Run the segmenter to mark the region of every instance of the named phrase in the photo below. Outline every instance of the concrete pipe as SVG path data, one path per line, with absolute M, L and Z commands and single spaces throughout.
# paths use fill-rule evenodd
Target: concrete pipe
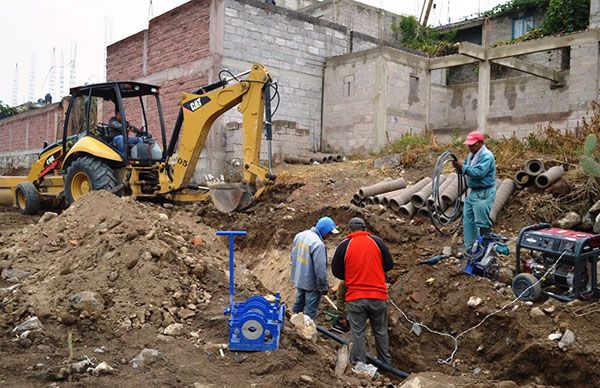
M 357 192 L 353 196 L 352 200 L 355 202 L 361 202 L 362 200 L 362 199 Z
M 425 218 L 429 218 L 429 211 L 426 207 L 422 207 L 417 210 L 417 216 L 419 216 Z
M 401 193 L 393 197 L 388 198 L 389 202 L 389 207 L 394 211 L 398 212 L 400 207 L 401 206 L 411 201 L 412 195 L 419 191 L 427 186 L 431 186 L 431 181 L 432 181 L 430 177 L 425 177 L 415 184 L 407 188 Z
M 401 189 L 388 192 L 380 194 L 376 197 L 380 197 L 380 202 L 383 206 L 387 207 L 391 206 L 390 205 L 389 201 L 394 197 L 401 195 L 412 187 L 409 186 Z
M 417 209 L 411 204 L 413 203 L 408 202 L 398 208 L 397 212 L 401 217 L 409 219 L 413 217 L 417 211 Z
M 433 189 L 431 184 L 424 187 L 420 190 L 411 196 L 411 202 L 415 208 L 421 208 L 425 206 L 428 198 L 432 193 Z M 440 188 L 446 179 L 446 175 L 440 175 Z
M 440 186 L 439 193 L 444 193 L 450 184 L 452 184 L 452 179 L 456 179 L 456 173 L 450 173 Z M 434 200 L 433 195 L 432 193 L 427 200 L 427 206 L 434 206 Z
M 533 182 L 533 180 L 531 176 L 524 170 L 519 170 L 515 175 L 515 180 L 520 186 L 525 187 L 530 186 Z
M 533 177 L 537 176 L 543 173 L 545 170 L 543 161 L 538 159 L 529 159 L 525 164 L 525 166 L 524 171 L 529 175 Z
M 508 201 L 508 200 L 513 193 L 515 189 L 515 184 L 512 179 L 504 179 L 497 190 L 495 200 L 494 200 L 490 214 L 490 218 L 492 222 L 495 222 L 498 215 Z
M 375 205 L 374 197 L 372 196 L 367 197 L 363 202 L 368 206 L 369 205 Z
M 315 159 L 309 157 L 301 156 L 295 157 L 297 156 L 287 156 L 285 157 L 284 158 L 284 162 L 291 164 L 313 164 L 315 161 Z
M 341 162 L 343 159 L 343 155 L 337 154 L 333 154 L 332 157 L 333 157 L 333 161 L 336 162 Z
M 323 160 L 324 163 L 328 163 L 333 161 L 333 156 L 329 154 L 321 153 L 316 153 L 314 154 L 317 159 L 319 159 Z
M 328 157 L 325 155 L 317 153 L 314 153 L 304 157 L 308 157 L 320 163 L 328 163 Z
M 554 166 L 549 169 L 536 177 L 535 180 L 535 184 L 540 188 L 544 189 L 548 187 L 557 181 L 564 173 L 564 168 L 561 166 Z
M 385 180 L 377 184 L 359 189 L 358 193 L 361 198 L 365 198 L 371 196 L 404 188 L 406 187 L 406 183 L 404 179 L 401 178 L 393 180 L 390 179 L 389 181 Z

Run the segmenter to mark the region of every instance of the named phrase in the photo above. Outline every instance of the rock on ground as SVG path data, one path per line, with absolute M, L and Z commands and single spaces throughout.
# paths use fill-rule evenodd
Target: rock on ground
M 148 348 L 144 348 L 136 357 L 132 359 L 132 366 L 134 369 L 146 367 L 158 361 L 162 357 L 161 353 L 157 350 Z
M 90 314 L 94 313 L 98 313 L 104 310 L 104 299 L 98 294 L 94 292 L 86 291 L 75 293 L 71 294 L 69 298 L 72 307 L 76 310 L 81 311 L 85 311 Z

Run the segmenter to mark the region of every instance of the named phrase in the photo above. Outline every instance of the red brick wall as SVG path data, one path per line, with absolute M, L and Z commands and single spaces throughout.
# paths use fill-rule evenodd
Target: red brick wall
M 210 0 L 200 0 L 198 1 L 191 1 L 150 21 L 148 33 L 148 73 L 155 73 L 174 66 L 197 60 L 208 55 L 209 49 Z
M 200 74 L 196 72 L 192 74 L 186 73 L 177 77 L 165 73 L 165 70 L 201 59 L 209 55 L 210 0 L 193 0 L 151 20 L 147 31 L 140 32 L 112 45 L 107 48 L 107 80 L 138 80 L 150 77 L 161 72 L 163 81 L 158 83 L 168 139 L 169 139 L 177 117 L 182 92 L 189 92 L 208 82 L 208 73 Z M 146 97 L 146 113 L 150 131 L 156 139 L 160 139 L 160 127 L 154 98 Z M 138 100 L 125 105 L 127 120 L 138 127 L 143 123 Z M 146 70 L 144 75 L 144 37 L 147 36 Z M 104 111 L 114 109 L 111 103 Z
M 113 81 L 126 80 L 141 77 L 143 74 L 143 46 L 145 30 L 113 44 L 107 48 L 107 80 Z
M 17 151 L 42 148 L 44 140 L 53 143 L 56 139 L 57 133 L 62 134 L 63 110 L 61 103 L 56 103 L 45 107 L 36 109 L 25 113 L 2 120 L 0 120 L 0 152 Z

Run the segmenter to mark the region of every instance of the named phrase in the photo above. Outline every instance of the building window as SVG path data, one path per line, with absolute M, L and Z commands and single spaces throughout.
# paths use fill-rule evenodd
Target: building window
M 409 101 L 411 101 L 416 98 L 418 102 L 418 83 L 419 79 L 418 77 L 414 75 L 410 75 L 409 84 Z
M 354 78 L 355 78 L 353 74 L 349 75 L 344 76 L 343 81 L 344 86 L 343 91 L 344 98 L 345 97 L 349 97 L 353 95 L 354 93 L 354 86 L 353 88 Z
M 534 20 L 533 16 L 525 16 L 527 17 L 513 18 L 512 31 L 512 38 L 514 39 L 519 37 L 525 34 L 534 28 Z

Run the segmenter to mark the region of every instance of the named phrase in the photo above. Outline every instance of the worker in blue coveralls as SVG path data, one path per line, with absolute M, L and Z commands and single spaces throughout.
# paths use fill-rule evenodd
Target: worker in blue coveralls
M 496 191 L 496 162 L 493 154 L 484 144 L 484 135 L 479 131 L 474 131 L 469 133 L 464 144 L 468 146 L 470 152 L 465 162 L 455 161 L 452 162 L 458 173 L 466 176 L 467 186 L 470 189 L 465 200 L 463 212 L 464 244 L 465 252 L 469 252 L 471 247 L 480 235 L 484 236 L 490 233 L 492 224 L 490 217 L 491 208 L 495 199 Z
M 296 288 L 296 300 L 292 308 L 292 313 L 297 313 L 302 312 L 314 320 L 316 317 L 320 301 L 322 295 L 326 295 L 329 290 L 327 275 L 327 254 L 324 239 L 332 234 L 339 233 L 333 220 L 329 217 L 321 217 L 314 227 L 299 233 L 295 236 L 291 253 L 291 278 Z

